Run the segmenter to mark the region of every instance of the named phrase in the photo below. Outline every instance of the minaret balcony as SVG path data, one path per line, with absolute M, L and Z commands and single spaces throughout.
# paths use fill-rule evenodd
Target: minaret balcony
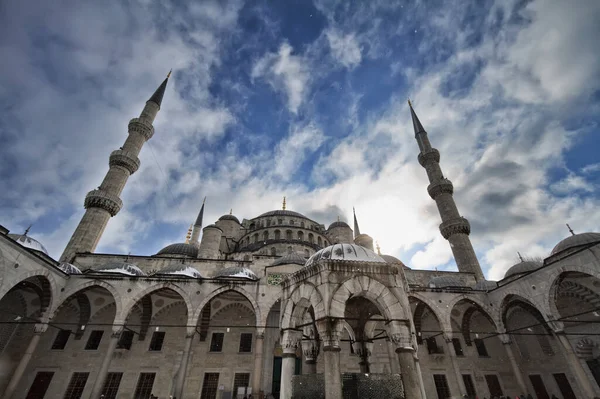
M 438 196 L 444 193 L 453 195 L 453 185 L 450 180 L 443 178 L 445 179 L 438 180 L 431 183 L 427 188 L 429 194 L 431 198 L 435 200 Z
M 458 217 L 444 222 L 440 224 L 439 228 L 442 235 L 445 239 L 449 239 L 452 235 L 457 234 L 463 234 L 470 235 L 470 225 L 467 219 L 462 217 Z
M 135 155 L 127 151 L 121 150 L 115 150 L 110 154 L 109 163 L 110 166 L 120 166 L 128 170 L 130 174 L 134 173 L 138 170 L 140 166 L 140 162 L 139 158 Z
M 153 125 L 149 122 L 143 119 L 138 118 L 134 118 L 130 120 L 128 126 L 128 130 L 130 134 L 134 132 L 138 133 L 144 136 L 145 139 L 148 140 L 154 135 L 154 129 Z
M 438 150 L 434 148 L 430 148 L 429 150 L 419 153 L 418 157 L 418 161 L 420 165 L 424 167 L 432 162 L 439 163 L 440 159 L 440 154 Z
M 86 209 L 91 208 L 99 208 L 105 210 L 110 213 L 111 216 L 115 216 L 119 212 L 123 205 L 122 200 L 117 196 L 100 189 L 96 189 L 91 191 L 87 194 L 84 202 L 84 206 Z

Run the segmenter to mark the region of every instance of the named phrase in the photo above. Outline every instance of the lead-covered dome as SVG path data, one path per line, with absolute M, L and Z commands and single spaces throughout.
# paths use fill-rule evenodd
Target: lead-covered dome
M 200 279 L 202 277 L 199 271 L 195 268 L 189 265 L 182 263 L 176 263 L 166 267 L 155 273 L 155 275 L 160 275 L 179 276 Z
M 458 278 L 453 276 L 446 275 L 444 276 L 438 276 L 431 278 L 428 284 L 429 288 L 440 288 L 461 287 L 466 287 L 465 283 Z
M 270 211 L 262 214 L 258 216 L 258 218 L 262 217 L 277 216 L 281 216 L 296 217 L 308 219 L 307 217 L 297 212 L 286 210 L 273 210 L 275 211 Z
M 155 256 L 167 255 L 172 256 L 182 256 L 192 258 L 197 258 L 198 254 L 198 244 L 186 243 L 174 243 L 176 244 L 171 244 L 165 247 L 158 252 Z
M 146 274 L 136 265 L 131 263 L 123 262 L 113 262 L 115 263 L 110 263 L 100 267 L 94 270 L 95 272 L 106 273 L 117 273 L 126 275 L 131 276 L 145 276 Z
M 485 291 L 489 291 L 498 287 L 498 283 L 496 281 L 480 280 L 474 285 L 473 289 L 476 290 Z
M 44 246 L 38 241 L 30 237 L 26 234 L 8 234 L 8 237 L 17 242 L 24 247 L 37 251 L 44 253 L 46 256 L 48 253 Z
M 253 280 L 259 280 L 258 276 L 254 272 L 248 268 L 243 267 L 239 266 L 232 266 L 234 267 L 229 267 L 221 269 L 215 274 L 214 278 L 239 278 Z
M 575 234 L 566 238 L 561 241 L 555 246 L 551 252 L 551 255 L 553 255 L 568 249 L 573 248 L 584 246 L 591 244 L 600 243 L 600 233 L 588 232 L 585 233 Z
M 295 252 L 288 254 L 277 259 L 271 264 L 271 266 L 275 266 L 287 264 L 295 264 L 303 266 L 306 262 L 306 259 L 301 255 Z
M 359 245 L 351 244 L 334 244 L 318 251 L 310 257 L 306 263 L 306 267 L 321 260 L 347 261 L 354 262 L 388 263 L 383 258 L 372 251 Z
M 340 228 L 338 227 L 345 228 L 350 228 L 350 226 L 346 223 L 342 221 L 335 221 L 337 222 L 333 222 L 328 228 L 328 230 L 332 229 L 333 228 Z
M 528 261 L 522 261 L 514 265 L 507 270 L 504 277 L 505 278 L 530 272 L 536 270 L 542 266 L 542 262 L 538 261 L 526 260 Z
M 63 262 L 58 265 L 59 269 L 65 273 L 70 275 L 73 274 L 82 274 L 81 270 L 75 266 L 67 262 Z
M 234 221 L 239 224 L 240 224 L 239 219 L 235 216 L 231 214 L 227 214 L 222 216 L 217 220 L 223 221 L 227 220 Z
M 405 269 L 410 269 L 409 267 L 405 265 L 402 261 L 395 257 L 394 256 L 382 254 L 383 255 L 380 255 L 386 262 L 391 264 L 403 266 L 402 267 Z

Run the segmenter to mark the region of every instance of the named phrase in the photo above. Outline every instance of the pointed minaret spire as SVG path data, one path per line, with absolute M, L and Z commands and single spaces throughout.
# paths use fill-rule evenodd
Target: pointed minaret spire
M 167 77 L 152 96 L 146 103 L 139 117 L 131 119 L 128 125 L 128 136 L 123 146 L 109 155 L 109 170 L 100 186 L 87 194 L 84 201 L 85 213 L 78 226 L 72 236 L 60 259 L 61 262 L 72 262 L 77 253 L 89 253 L 94 251 L 111 217 L 115 216 L 123 206 L 120 196 L 130 176 L 137 171 L 140 165 L 140 161 L 138 157 L 144 143 L 150 139 L 154 133 L 153 123 L 161 104 L 169 77 Z
M 361 234 L 360 231 L 359 227 L 355 210 L 354 206 L 353 208 L 354 220 L 354 234 L 355 240 L 357 236 Z
M 573 230 L 572 229 L 569 224 L 567 224 L 565 225 L 569 228 L 568 229 L 572 236 L 576 235 L 575 234 Z
M 430 196 L 436 203 L 442 220 L 440 231 L 443 237 L 449 241 L 459 271 L 472 273 L 477 281 L 485 280 L 476 255 L 469 238 L 470 226 L 469 221 L 460 215 L 453 198 L 453 186 L 450 180 L 445 178 L 439 165 L 440 157 L 439 151 L 431 146 L 427 133 L 423 127 L 414 110 L 410 100 L 408 101 L 415 135 L 420 151 L 418 161 L 426 170 L 430 184 L 427 189 Z
M 197 243 L 199 242 L 199 238 L 202 227 L 204 210 L 205 206 L 206 197 L 204 197 L 201 208 L 192 229 L 191 242 L 193 243 Z
M 156 104 L 160 107 L 162 102 L 167 85 L 169 79 L 172 71 L 170 71 L 165 79 L 153 94 L 148 101 L 154 102 Z
M 286 210 L 286 198 L 284 195 L 283 199 L 282 210 Z
M 31 224 L 25 229 L 27 230 L 25 230 L 23 235 L 26 236 L 27 236 L 27 235 L 29 232 L 32 226 L 32 224 Z

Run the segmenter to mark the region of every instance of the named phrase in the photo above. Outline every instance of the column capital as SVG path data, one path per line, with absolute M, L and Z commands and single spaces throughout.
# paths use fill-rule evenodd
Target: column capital
M 415 351 L 413 344 L 409 326 L 408 326 L 407 322 L 403 323 L 399 321 L 392 321 L 388 326 L 387 333 L 391 341 L 396 347 L 396 351 L 401 350 L 399 349 L 406 350 Z
M 124 326 L 122 325 L 113 325 L 112 328 L 111 333 L 111 337 L 114 338 L 119 338 L 124 329 Z
M 320 351 L 319 341 L 312 339 L 304 339 L 301 341 L 302 349 L 303 353 L 307 361 L 316 361 Z
M 547 323 L 550 327 L 554 333 L 559 334 L 564 333 L 564 324 L 562 321 L 554 320 L 548 320 Z
M 293 330 L 284 330 L 281 340 L 281 346 L 285 355 L 287 354 L 289 355 L 293 354 L 295 357 L 295 354 L 301 339 L 301 331 Z
M 323 342 L 324 350 L 327 350 L 324 348 L 339 348 L 340 339 L 343 327 L 341 321 L 336 319 L 331 318 L 328 318 L 317 321 L 317 328 L 320 336 Z
M 46 323 L 36 323 L 34 326 L 34 334 L 42 334 L 47 331 L 48 327 L 48 324 Z
M 443 338 L 446 343 L 452 343 L 453 338 L 453 333 L 450 331 L 444 331 L 442 334 Z
M 499 338 L 504 345 L 508 345 L 512 344 L 512 340 L 510 335 L 505 333 L 501 333 L 500 335 L 499 333 Z

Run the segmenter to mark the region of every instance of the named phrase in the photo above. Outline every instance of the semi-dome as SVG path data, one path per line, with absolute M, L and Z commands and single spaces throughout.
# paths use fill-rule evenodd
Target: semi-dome
M 361 246 L 353 244 L 335 244 L 320 250 L 311 256 L 306 263 L 306 267 L 321 260 L 347 261 L 358 262 L 387 263 L 385 260 L 374 252 Z
M 258 276 L 251 270 L 247 268 L 239 266 L 232 266 L 234 267 L 229 267 L 221 269 L 215 274 L 214 278 L 239 278 L 253 280 L 259 280 Z
M 41 252 L 48 255 L 48 253 L 44 246 L 38 241 L 30 237 L 26 234 L 8 234 L 8 237 L 12 239 L 17 242 L 24 247 Z
M 496 281 L 480 280 L 474 285 L 473 289 L 476 290 L 485 291 L 489 291 L 498 287 L 498 285 Z
M 180 276 L 199 279 L 202 278 L 200 272 L 195 268 L 189 265 L 182 263 L 176 263 L 168 266 L 155 273 L 155 275 L 161 275 Z
M 564 239 L 557 244 L 550 253 L 553 255 L 568 249 L 587 245 L 591 244 L 600 243 L 600 233 L 588 232 L 585 233 L 575 234 Z
M 58 268 L 64 272 L 65 273 L 70 275 L 73 274 L 82 274 L 81 270 L 75 266 L 71 264 L 66 262 L 63 262 L 58 265 Z
M 459 287 L 466 287 L 465 283 L 458 278 L 453 276 L 443 275 L 445 276 L 438 276 L 431 278 L 428 284 L 429 288 L 438 288 Z
M 383 255 L 380 255 L 386 262 L 391 264 L 400 265 L 405 269 L 410 269 L 409 267 L 405 265 L 402 261 L 395 257 L 394 256 L 382 254 Z
M 333 229 L 331 228 L 336 228 L 340 227 L 345 228 L 350 228 L 350 226 L 346 223 L 342 221 L 335 221 L 337 222 L 333 222 L 328 228 L 328 230 Z
M 516 275 L 527 273 L 537 269 L 541 267 L 542 263 L 538 261 L 521 261 L 508 269 L 505 274 L 504 278 L 510 277 Z
M 231 214 L 227 214 L 222 216 L 218 219 L 221 221 L 228 220 L 234 221 L 239 224 L 241 224 L 240 223 L 237 217 Z
M 301 255 L 295 252 L 291 252 L 293 253 L 288 254 L 277 259 L 271 264 L 271 266 L 275 266 L 287 264 L 293 264 L 302 265 L 302 266 L 306 263 L 306 259 Z
M 144 276 L 146 275 L 139 267 L 134 264 L 129 263 L 125 262 L 113 262 L 115 263 L 110 263 L 100 267 L 93 271 L 104 273 L 118 273 L 127 275 L 132 276 Z
M 197 258 L 198 254 L 198 244 L 186 243 L 174 243 L 176 244 L 171 244 L 165 247 L 158 252 L 156 256 L 164 255 L 179 256 L 183 256 L 193 258 Z

